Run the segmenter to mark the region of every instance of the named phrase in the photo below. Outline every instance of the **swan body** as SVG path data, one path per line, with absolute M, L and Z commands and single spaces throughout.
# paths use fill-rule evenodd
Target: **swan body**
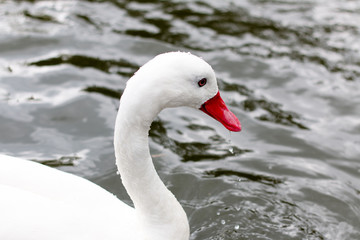
M 188 106 L 199 109 L 221 122 L 230 131 L 241 131 L 240 122 L 227 108 L 219 94 L 215 75 L 210 65 L 201 59 L 189 53 L 173 52 L 158 55 L 140 68 L 128 82 L 120 101 L 120 105 L 115 125 L 114 140 L 116 163 L 124 186 L 134 204 L 134 208 L 127 205 L 105 190 L 85 179 L 30 161 L 0 154 L 0 239 L 13 240 L 49 240 L 83 240 L 113 239 L 124 240 L 189 240 L 189 225 L 185 212 L 175 197 L 165 186 L 155 171 L 150 154 L 148 140 L 148 133 L 151 123 L 160 111 L 168 107 Z
M 110 239 L 131 239 L 134 234 L 131 230 L 135 220 L 134 209 L 121 202 L 113 195 L 97 185 L 83 178 L 30 161 L 0 154 L 0 239 L 9 240 L 42 240 L 49 239 L 53 240 Z M 118 231 L 120 235 L 115 235 Z

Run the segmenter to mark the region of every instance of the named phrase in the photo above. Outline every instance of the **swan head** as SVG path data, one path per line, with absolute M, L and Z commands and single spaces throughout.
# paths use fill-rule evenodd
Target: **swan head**
M 169 52 L 157 56 L 141 67 L 127 83 L 127 88 L 133 87 L 137 88 L 137 92 L 141 97 L 145 97 L 147 102 L 151 102 L 151 106 L 157 106 L 160 112 L 163 108 L 171 107 L 176 107 L 185 106 L 199 109 L 220 122 L 230 131 L 241 131 L 241 124 L 237 117 L 229 110 L 220 96 L 216 78 L 214 71 L 210 65 L 202 59 L 190 53 L 180 52 Z

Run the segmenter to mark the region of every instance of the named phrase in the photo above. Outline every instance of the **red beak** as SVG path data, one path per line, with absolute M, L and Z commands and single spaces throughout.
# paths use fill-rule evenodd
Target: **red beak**
M 229 110 L 224 102 L 220 96 L 220 92 L 218 92 L 215 96 L 204 103 L 200 108 L 200 110 L 201 110 L 218 121 L 224 125 L 224 127 L 231 131 L 237 132 L 241 131 L 241 126 L 240 122 L 236 116 Z

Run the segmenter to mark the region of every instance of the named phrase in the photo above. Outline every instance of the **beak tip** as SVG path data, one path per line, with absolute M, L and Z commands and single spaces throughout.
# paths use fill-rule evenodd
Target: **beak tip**
M 238 127 L 233 129 L 230 131 L 236 132 L 240 132 L 242 130 L 241 127 Z
M 241 125 L 239 120 L 237 120 L 237 122 L 231 125 L 224 126 L 230 131 L 235 132 L 240 132 L 242 129 Z

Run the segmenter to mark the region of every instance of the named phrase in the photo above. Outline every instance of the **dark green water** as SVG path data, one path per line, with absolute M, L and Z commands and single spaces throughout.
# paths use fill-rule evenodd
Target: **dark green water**
M 54 1 L 0 1 L 0 152 L 41 162 L 92 180 L 128 202 L 128 198 L 116 174 L 112 141 L 113 127 L 119 98 L 127 80 L 137 68 L 159 53 L 175 50 L 189 51 L 202 57 L 212 65 L 216 71 L 224 100 L 243 123 L 243 132 L 231 134 L 219 124 L 201 112 L 184 108 L 167 110 L 161 113 L 152 126 L 150 143 L 155 164 L 161 177 L 183 205 L 189 217 L 193 240 L 284 239 L 324 239 L 349 240 L 360 239 L 360 2 L 352 0 L 275 1 L 267 0 L 241 1 Z

